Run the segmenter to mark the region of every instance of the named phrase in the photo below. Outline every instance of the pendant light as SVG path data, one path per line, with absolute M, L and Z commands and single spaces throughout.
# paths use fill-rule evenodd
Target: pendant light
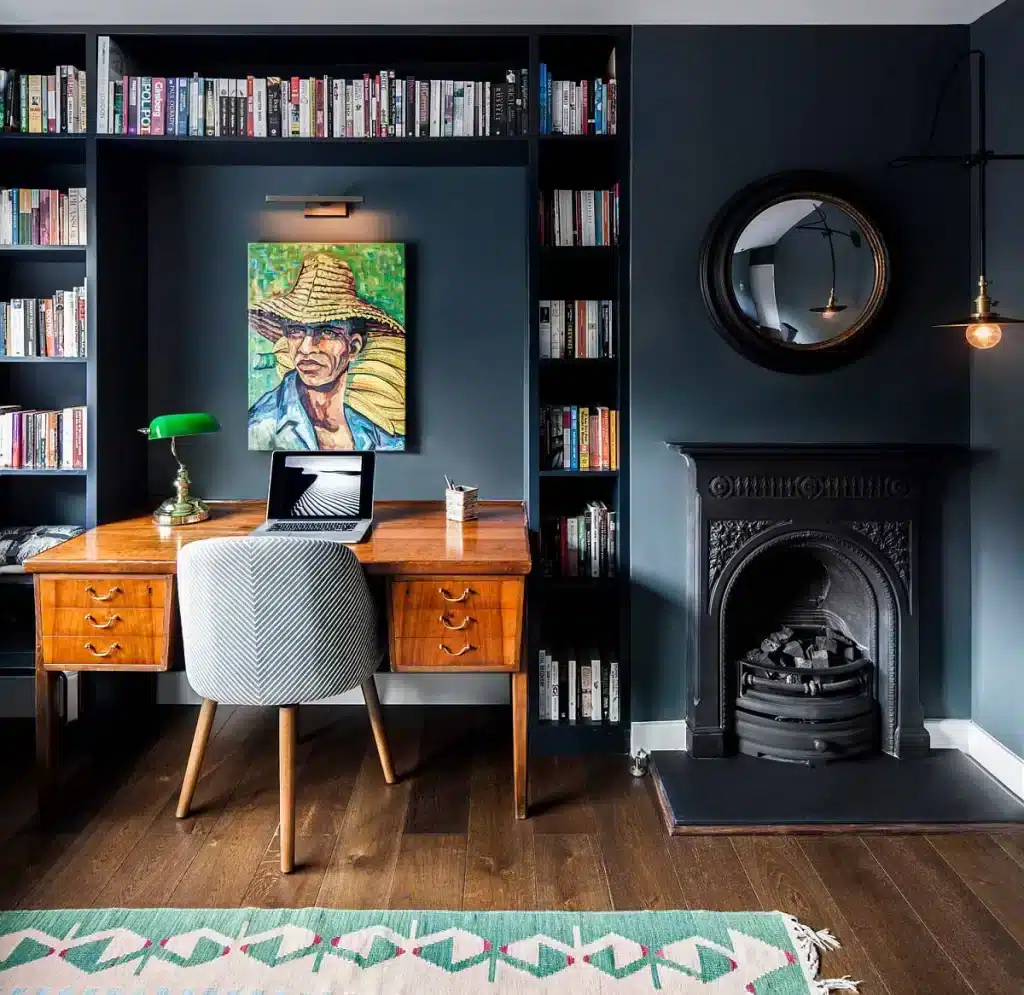
M 848 305 L 837 303 L 835 291 L 836 279 L 836 259 L 833 238 L 834 234 L 848 234 L 844 232 L 838 232 L 829 225 L 826 214 L 819 205 L 815 204 L 814 208 L 820 221 L 820 225 L 816 223 L 797 226 L 802 230 L 807 230 L 821 232 L 828 242 L 830 254 L 831 270 L 831 285 L 827 304 L 823 307 L 808 308 L 809 312 L 817 314 L 826 319 L 831 319 L 841 312 L 847 309 Z M 859 237 L 854 233 L 850 233 L 851 240 L 855 247 L 859 247 Z
M 934 136 L 943 97 L 956 71 L 965 60 L 974 57 L 977 65 L 977 102 L 976 106 L 978 142 L 976 150 L 966 156 L 947 156 L 925 155 L 905 157 L 894 161 L 891 165 L 900 166 L 918 163 L 944 163 L 961 165 L 978 169 L 977 198 L 975 203 L 977 214 L 975 221 L 978 238 L 977 252 L 979 267 L 977 290 L 972 310 L 963 320 L 935 325 L 938 328 L 964 328 L 967 342 L 973 347 L 982 350 L 996 347 L 1002 338 L 1003 326 L 1013 324 L 1024 324 L 1024 319 L 1002 315 L 994 309 L 998 303 L 989 296 L 989 284 L 986 277 L 987 259 L 987 205 L 986 170 L 990 161 L 1014 161 L 1024 159 L 1023 154 L 997 154 L 988 149 L 986 121 L 986 64 L 983 50 L 971 49 L 951 68 L 942 84 L 927 145 Z

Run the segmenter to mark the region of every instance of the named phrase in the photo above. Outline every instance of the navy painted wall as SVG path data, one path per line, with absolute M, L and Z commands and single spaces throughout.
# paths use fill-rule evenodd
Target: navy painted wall
M 514 168 L 418 168 L 167 167 L 151 177 L 149 203 L 149 413 L 200 410 L 213 411 L 223 424 L 220 434 L 183 442 L 182 450 L 198 492 L 207 497 L 246 498 L 266 496 L 269 455 L 247 451 L 246 244 L 250 241 L 401 241 L 408 244 L 408 453 L 379 456 L 376 494 L 381 498 L 439 499 L 444 489 L 443 474 L 480 487 L 482 498 L 521 498 L 523 494 L 523 370 L 527 328 L 526 171 Z M 366 201 L 346 220 L 303 219 L 301 208 L 284 211 L 268 208 L 263 199 L 268 194 L 347 193 L 364 195 Z M 151 492 L 167 493 L 174 465 L 164 446 L 153 445 L 149 459 Z
M 1020 614 L 1024 596 L 1024 408 L 1021 404 L 1021 386 L 1024 381 L 1024 337 L 1020 326 L 1007 326 L 1000 346 L 985 352 L 972 351 L 972 444 L 980 449 L 972 479 L 973 693 L 973 720 L 1019 755 L 1024 757 L 1024 670 L 1022 666 Z M 972 44 L 985 50 L 988 62 L 988 145 L 998 152 L 1024 152 L 1024 82 L 1020 70 L 1020 54 L 1024 47 L 1024 2 L 1010 0 L 972 26 Z M 988 244 L 988 275 L 1001 312 L 1019 316 L 1024 309 L 1024 255 L 1020 221 L 1024 205 L 1024 163 L 1000 163 L 989 167 Z
M 681 459 L 664 448 L 664 441 L 968 442 L 970 369 L 961 339 L 928 326 L 963 308 L 969 263 L 968 180 L 956 170 L 888 170 L 889 159 L 919 150 L 926 136 L 940 79 L 969 41 L 967 28 L 955 27 L 637 27 L 634 34 L 631 367 L 631 494 L 633 719 L 674 719 L 682 716 L 684 652 L 688 622 L 682 607 Z M 739 188 L 769 173 L 802 167 L 839 171 L 862 188 L 890 243 L 894 270 L 894 299 L 889 332 L 869 356 L 836 373 L 800 378 L 763 370 L 735 353 L 714 330 L 703 307 L 697 281 L 698 249 L 706 227 L 721 204 Z M 922 588 L 922 688 L 927 716 L 970 715 L 970 564 L 968 483 L 956 479 L 940 501 L 934 527 L 938 540 L 926 550 Z M 955 88 L 939 126 L 936 148 L 962 150 L 968 138 L 967 88 Z

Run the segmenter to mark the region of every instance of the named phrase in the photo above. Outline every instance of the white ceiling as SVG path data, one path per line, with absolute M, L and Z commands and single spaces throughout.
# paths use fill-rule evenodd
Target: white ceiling
M 1002 0 L 631 0 L 516 0 L 510 2 L 491 0 L 287 0 L 146 0 L 93 0 L 85 5 L 79 0 L 0 0 L 0 24 L 104 24 L 108 25 L 243 24 L 731 24 L 967 24 L 975 20 Z

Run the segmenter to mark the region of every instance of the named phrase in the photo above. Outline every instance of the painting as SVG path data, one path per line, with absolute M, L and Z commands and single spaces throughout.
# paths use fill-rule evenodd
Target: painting
M 405 245 L 398 243 L 251 243 L 248 247 L 248 443 L 251 450 L 358 451 L 363 450 L 404 450 L 406 433 L 406 358 Z

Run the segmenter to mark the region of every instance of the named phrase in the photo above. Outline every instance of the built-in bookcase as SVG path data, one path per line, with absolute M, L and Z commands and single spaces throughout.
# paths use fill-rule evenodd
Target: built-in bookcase
M 617 245 L 556 247 L 541 244 L 537 208 L 531 215 L 531 326 L 528 387 L 530 412 L 528 445 L 530 517 L 536 535 L 552 519 L 581 514 L 589 501 L 602 501 L 617 517 L 618 545 L 614 578 L 545 576 L 545 564 L 535 555 L 536 569 L 530 585 L 531 753 L 625 752 L 628 745 L 630 684 L 628 572 L 628 428 L 629 118 L 630 31 L 624 28 L 565 29 L 541 33 L 536 40 L 536 65 L 545 64 L 553 80 L 607 80 L 613 73 L 617 88 L 616 134 L 538 134 L 531 138 L 531 185 L 535 192 L 558 190 L 620 190 Z M 566 666 L 569 646 L 579 651 L 578 663 L 592 647 L 619 664 L 620 720 L 618 724 L 539 720 L 538 658 L 541 647 L 552 647 Z M 618 470 L 580 471 L 544 466 L 540 441 L 540 411 L 543 406 L 605 406 L 618 411 Z M 615 358 L 540 358 L 539 301 L 612 300 Z M 540 76 L 531 63 L 531 77 L 539 86 Z M 531 106 L 541 107 L 538 92 Z
M 86 282 L 88 303 L 86 360 L 0 361 L 0 402 L 53 408 L 85 403 L 88 410 L 88 468 L 74 473 L 0 473 L 0 522 L 98 524 L 149 508 L 145 445 L 136 430 L 149 421 L 147 314 L 169 284 L 153 285 L 148 271 L 150 194 L 168 167 L 219 165 L 520 167 L 527 176 L 522 212 L 528 218 L 529 314 L 525 315 L 524 488 L 535 538 L 543 516 L 574 512 L 593 499 L 603 500 L 619 517 L 618 577 L 611 579 L 530 578 L 529 652 L 531 685 L 531 751 L 551 753 L 626 749 L 629 722 L 628 487 L 629 58 L 630 31 L 618 28 L 440 27 L 407 28 L 335 25 L 328 26 L 207 28 L 0 28 L 0 66 L 44 74 L 63 62 L 87 69 L 88 129 L 85 135 L 29 135 L 0 133 L 0 187 L 86 187 L 88 199 L 88 246 L 49 249 L 0 249 L 0 298 L 42 296 Z M 138 75 L 171 77 L 326 76 L 349 79 L 390 68 L 400 78 L 502 81 L 508 69 L 528 68 L 529 116 L 526 134 L 459 138 L 401 137 L 339 139 L 97 135 L 97 48 L 100 35 L 110 35 Z M 537 722 L 537 647 L 545 636 L 612 648 L 620 664 L 621 723 L 617 726 L 559 725 Z M 537 421 L 541 404 L 602 404 L 619 410 L 619 470 L 582 474 L 540 468 Z M 538 194 L 541 189 L 607 189 L 619 184 L 619 245 L 605 248 L 542 248 L 538 239 Z M 539 67 L 543 61 L 557 80 L 605 78 L 614 51 L 617 89 L 617 135 L 562 136 L 538 133 Z M 612 300 L 615 308 L 615 359 L 538 360 L 538 300 L 550 298 Z

